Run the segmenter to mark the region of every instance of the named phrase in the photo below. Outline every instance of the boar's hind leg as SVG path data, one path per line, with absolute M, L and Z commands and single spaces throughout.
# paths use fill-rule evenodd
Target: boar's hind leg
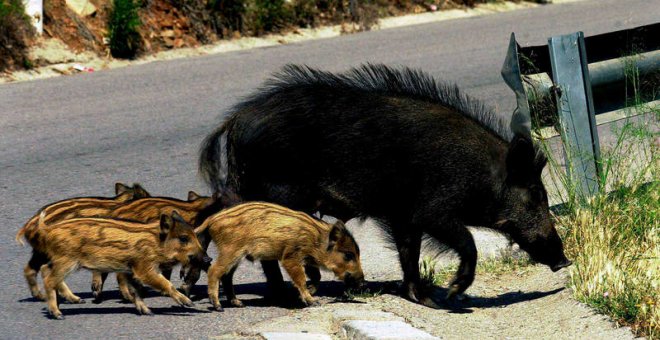
M 460 264 L 455 277 L 450 284 L 447 296 L 448 299 L 458 294 L 462 293 L 471 285 L 474 280 L 477 258 L 477 250 L 472 235 L 466 227 L 457 222 L 440 226 L 436 225 L 428 230 L 428 234 L 457 252 L 460 258 Z
M 61 258 L 51 262 L 48 266 L 48 270 L 42 270 L 43 279 L 47 297 L 47 302 L 49 314 L 56 319 L 65 319 L 58 307 L 56 288 L 60 287 L 67 275 L 76 269 L 77 263 L 73 261 L 63 258 Z
M 419 263 L 421 245 L 422 233 L 419 229 L 414 227 L 406 228 L 399 226 L 400 229 L 395 229 L 393 234 L 399 255 L 400 263 L 404 274 L 403 291 L 402 290 L 403 297 L 426 306 L 434 308 L 438 308 L 437 304 L 430 299 L 429 295 L 430 291 L 421 285 L 420 280 Z M 395 230 L 407 230 L 407 232 L 398 232 Z
M 95 303 L 100 303 L 102 300 L 102 296 L 101 296 L 104 283 L 107 278 L 108 273 L 104 273 L 96 271 L 92 271 L 92 281 L 91 288 Z
M 231 276 L 240 259 L 239 253 L 232 253 L 224 249 L 219 247 L 218 257 L 215 262 L 212 263 L 208 271 L 208 293 L 209 299 L 212 304 L 214 309 L 218 311 L 223 311 L 223 308 L 219 301 L 219 287 L 220 279 L 223 278 L 223 284 L 226 282 L 231 286 L 229 290 L 235 300 L 233 288 L 233 284 L 231 281 Z M 228 277 L 228 282 L 224 278 Z
M 37 299 L 41 300 L 45 300 L 45 297 L 39 288 L 37 278 L 38 273 L 41 267 L 48 262 L 47 256 L 40 252 L 33 250 L 32 256 L 27 264 L 24 269 L 24 275 L 29 286 L 32 296 Z
M 289 275 L 293 283 L 300 293 L 300 297 L 306 306 L 310 306 L 317 305 L 318 301 L 312 297 L 306 286 L 306 277 L 304 268 L 301 264 L 303 263 L 302 259 L 294 257 L 286 257 L 286 258 L 282 260 L 282 265 L 285 269 Z
M 56 290 L 57 294 L 64 298 L 68 303 L 77 304 L 81 303 L 85 303 L 85 300 L 84 300 L 73 293 L 63 280 L 57 285 Z M 43 278 L 49 275 L 50 271 L 50 265 L 42 266 L 41 270 Z
M 229 272 L 222 276 L 222 284 L 224 291 L 231 306 L 236 307 L 244 307 L 242 301 L 236 297 L 233 284 L 233 275 L 237 268 L 237 265 L 234 265 Z

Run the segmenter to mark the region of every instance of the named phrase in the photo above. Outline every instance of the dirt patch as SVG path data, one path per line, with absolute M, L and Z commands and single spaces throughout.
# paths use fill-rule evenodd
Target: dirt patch
M 566 288 L 567 274 L 566 269 L 554 274 L 544 266 L 530 266 L 518 271 L 501 275 L 478 274 L 475 283 L 468 290 L 468 298 L 445 309 L 434 310 L 417 305 L 392 295 L 385 295 L 372 299 L 371 304 L 385 311 L 391 312 L 402 317 L 412 325 L 444 339 L 485 338 L 536 338 L 548 339 L 552 338 L 619 339 L 630 339 L 635 338 L 628 327 L 618 328 L 613 322 L 572 298 L 570 289 Z

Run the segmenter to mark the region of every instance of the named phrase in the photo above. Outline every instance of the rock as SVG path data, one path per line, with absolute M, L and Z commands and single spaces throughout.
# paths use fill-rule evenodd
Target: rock
M 95 6 L 88 0 L 66 0 L 66 3 L 69 8 L 77 14 L 82 17 L 88 16 L 94 14 L 97 10 Z
M 174 38 L 175 36 L 175 32 L 172 30 L 166 30 L 160 33 L 161 37 L 165 38 L 163 39 L 170 38 Z

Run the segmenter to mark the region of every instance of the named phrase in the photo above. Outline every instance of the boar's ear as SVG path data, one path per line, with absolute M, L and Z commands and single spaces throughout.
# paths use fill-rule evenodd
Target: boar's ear
M 194 229 L 175 209 L 172 213 L 172 217 L 175 222 L 182 226 L 187 228 Z
M 338 220 L 338 221 L 334 223 L 329 234 L 329 239 L 328 250 L 332 249 L 335 245 L 342 237 L 345 233 L 346 232 L 346 228 L 343 222 Z
M 115 192 L 117 196 L 121 195 L 130 190 L 130 187 L 122 183 L 118 182 L 115 185 Z
M 535 152 L 533 142 L 528 138 L 518 134 L 516 134 L 510 144 L 506 159 L 507 177 L 507 181 L 511 183 L 524 183 L 534 174 Z
M 147 198 L 152 196 L 139 184 L 134 182 L 133 189 L 135 192 L 135 198 Z
M 170 231 L 174 228 L 174 221 L 172 217 L 166 214 L 162 214 L 160 220 L 160 234 L 159 232 L 160 240 L 161 242 L 165 240 Z
M 201 198 L 201 196 L 193 191 L 189 191 L 188 194 L 188 200 L 189 202 L 197 200 Z

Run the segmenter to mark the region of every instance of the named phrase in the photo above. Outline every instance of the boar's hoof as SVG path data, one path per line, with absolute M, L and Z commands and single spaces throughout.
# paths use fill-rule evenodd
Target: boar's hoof
M 176 295 L 175 293 L 172 297 L 179 305 L 186 307 L 190 307 L 194 306 L 193 302 L 187 297 L 177 291 L 175 291 Z
M 143 308 L 138 308 L 138 312 L 140 315 L 153 316 L 154 316 L 154 314 L 149 308 L 145 307 Z
M 58 320 L 64 320 L 65 318 L 62 313 L 58 311 L 59 312 L 53 313 L 51 311 L 50 315 L 53 319 Z
M 428 297 L 423 297 L 419 299 L 419 303 L 424 306 L 435 309 L 439 309 L 442 307 L 436 303 L 432 298 L 427 296 Z
M 314 307 L 319 306 L 321 305 L 318 299 L 310 299 L 303 301 L 304 305 L 308 307 Z
M 188 297 L 192 296 L 191 295 L 191 290 L 192 290 L 190 286 L 186 284 L 182 284 L 177 290 L 184 295 Z
M 230 304 L 231 306 L 240 308 L 244 307 L 244 305 L 240 299 L 235 298 L 230 300 Z
M 446 299 L 448 300 L 454 298 L 452 297 L 456 297 L 459 298 L 462 293 L 465 289 L 464 289 L 458 284 L 456 283 L 451 285 L 447 294 Z

